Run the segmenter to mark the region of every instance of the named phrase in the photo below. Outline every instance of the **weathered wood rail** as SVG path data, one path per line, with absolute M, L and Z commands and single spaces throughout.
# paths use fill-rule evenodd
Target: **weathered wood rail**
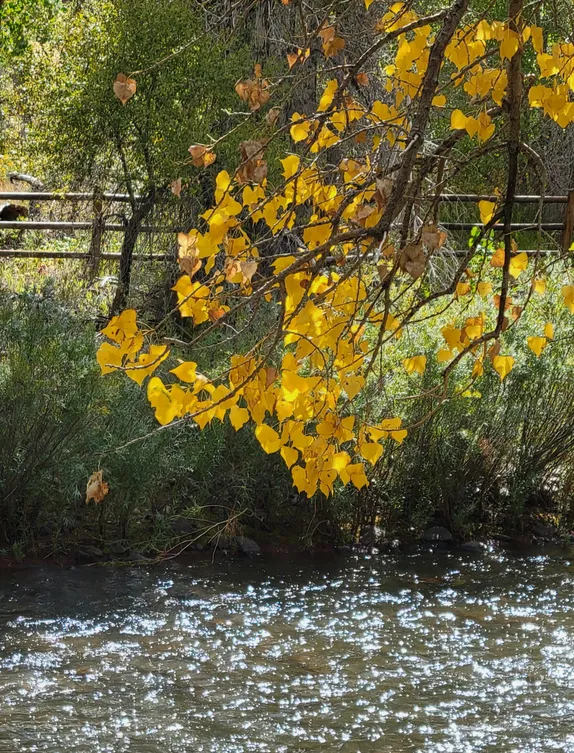
M 104 192 L 98 189 L 91 192 L 53 192 L 41 191 L 19 192 L 0 192 L 0 202 L 92 202 L 93 221 L 46 221 L 34 220 L 0 221 L 0 230 L 77 231 L 91 231 L 90 252 L 31 251 L 16 249 L 0 249 L 0 258 L 68 258 L 88 260 L 92 276 L 97 274 L 100 260 L 121 260 L 122 254 L 102 252 L 104 234 L 108 232 L 126 233 L 129 223 L 106 222 L 103 211 L 103 203 L 131 204 L 141 201 L 145 197 L 118 193 Z M 515 203 L 521 205 L 565 205 L 564 222 L 517 222 L 512 224 L 512 231 L 540 231 L 562 234 L 560 246 L 566 252 L 574 240 L 574 190 L 565 195 L 518 195 L 514 197 Z M 477 203 L 483 200 L 497 202 L 500 198 L 492 195 L 443 193 L 438 196 L 422 197 L 428 200 L 446 204 L 459 203 Z M 468 231 L 484 226 L 479 222 L 463 222 L 445 221 L 438 224 L 447 231 Z M 176 233 L 183 228 L 148 225 L 141 225 L 137 231 L 143 233 Z M 166 254 L 134 254 L 131 258 L 148 261 L 159 261 L 167 258 Z M 493 229 L 499 231 L 504 229 L 503 224 L 496 224 Z M 556 253 L 551 250 L 540 253 Z

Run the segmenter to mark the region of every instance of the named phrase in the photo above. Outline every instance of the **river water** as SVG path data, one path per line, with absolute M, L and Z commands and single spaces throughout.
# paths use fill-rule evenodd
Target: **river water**
M 167 565 L 148 569 L 47 569 L 0 573 L 0 752 L 43 751 L 54 753 L 241 753 L 246 752 L 443 753 L 574 751 L 574 562 L 564 556 L 515 557 L 493 553 L 484 556 L 429 554 L 406 557 L 340 557 L 323 560 L 230 561 Z

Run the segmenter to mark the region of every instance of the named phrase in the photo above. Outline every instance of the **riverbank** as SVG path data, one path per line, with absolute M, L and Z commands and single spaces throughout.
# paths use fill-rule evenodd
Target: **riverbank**
M 555 555 L 567 556 L 574 553 L 574 534 L 562 535 L 555 529 L 540 524 L 527 534 L 516 535 L 498 534 L 466 541 L 454 537 L 445 526 L 432 526 L 416 536 L 411 533 L 387 538 L 378 526 L 368 526 L 363 529 L 357 543 L 347 544 L 322 543 L 303 548 L 297 541 L 276 541 L 268 537 L 259 542 L 246 536 L 224 537 L 207 545 L 199 543 L 177 544 L 171 549 L 161 552 L 146 551 L 125 545 L 97 546 L 92 542 L 75 542 L 56 551 L 48 542 L 38 543 L 33 553 L 22 556 L 7 553 L 0 557 L 0 570 L 30 570 L 48 565 L 65 568 L 102 565 L 119 566 L 146 566 L 175 561 L 186 564 L 197 562 L 255 558 L 285 560 L 300 556 L 323 557 L 355 556 L 410 556 L 432 552 L 474 555 L 478 556 L 498 552 L 518 556 Z

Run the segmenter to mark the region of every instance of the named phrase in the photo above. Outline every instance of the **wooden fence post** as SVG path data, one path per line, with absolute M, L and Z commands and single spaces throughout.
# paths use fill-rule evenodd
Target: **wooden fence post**
M 89 251 L 88 272 L 88 277 L 91 282 L 98 276 L 102 250 L 102 243 L 105 226 L 105 222 L 103 212 L 103 191 L 97 186 L 93 192 L 93 197 L 92 201 L 94 218 L 92 228 L 92 232 Z
M 564 229 L 562 243 L 562 249 L 564 253 L 568 252 L 574 240 L 574 190 L 570 190 L 568 196 L 568 201 L 565 214 Z

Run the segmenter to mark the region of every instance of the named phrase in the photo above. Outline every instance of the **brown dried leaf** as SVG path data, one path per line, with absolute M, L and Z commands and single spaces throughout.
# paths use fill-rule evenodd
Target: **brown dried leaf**
M 434 251 L 443 247 L 447 238 L 446 232 L 439 230 L 435 224 L 424 225 L 422 232 L 422 242 L 429 250 Z
M 376 189 L 374 197 L 380 210 L 384 210 L 392 191 L 394 183 L 392 178 L 387 177 L 385 178 L 376 178 Z
M 364 72 L 361 72 L 357 74 L 356 78 L 356 82 L 359 86 L 363 86 L 364 87 L 368 86 L 370 82 L 368 74 Z
M 121 102 L 123 106 L 134 96 L 137 90 L 137 84 L 136 80 L 129 78 L 121 72 L 117 77 L 113 85 L 113 90 L 115 95 Z
M 381 284 L 385 282 L 391 272 L 392 266 L 387 263 L 382 263 L 377 266 L 377 271 L 381 281 Z
M 241 270 L 244 279 L 243 282 L 244 286 L 248 282 L 250 283 L 254 274 L 257 271 L 258 265 L 256 261 L 247 261 L 245 262 L 241 262 L 240 265 Z
M 401 269 L 409 274 L 415 279 L 421 277 L 425 270 L 427 260 L 421 244 L 410 244 L 403 249 L 399 260 L 399 265 Z
M 268 126 L 274 127 L 281 112 L 281 108 L 277 107 L 272 107 L 267 113 L 265 117 L 265 121 Z
M 237 177 L 240 183 L 252 182 L 260 184 L 266 179 L 268 170 L 267 164 L 262 157 L 266 145 L 266 141 L 258 141 L 253 140 L 241 142 L 240 148 L 242 163 L 237 172 Z
M 173 180 L 170 185 L 171 192 L 175 195 L 175 196 L 180 197 L 182 189 L 182 180 L 183 179 L 180 178 Z
M 499 340 L 496 340 L 493 344 L 488 350 L 487 354 L 491 361 L 497 356 L 499 355 L 501 348 L 501 344 Z
M 265 385 L 266 389 L 272 385 L 276 381 L 278 374 L 278 370 L 273 367 L 268 367 L 265 369 L 266 375 L 266 381 Z
M 215 162 L 216 158 L 216 155 L 211 148 L 204 145 L 193 145 L 189 147 L 189 152 L 191 155 L 193 165 L 197 167 L 207 167 Z
M 109 485 L 103 481 L 103 472 L 100 470 L 91 475 L 87 482 L 86 493 L 86 503 L 89 503 L 93 499 L 97 503 L 101 503 L 109 491 Z

